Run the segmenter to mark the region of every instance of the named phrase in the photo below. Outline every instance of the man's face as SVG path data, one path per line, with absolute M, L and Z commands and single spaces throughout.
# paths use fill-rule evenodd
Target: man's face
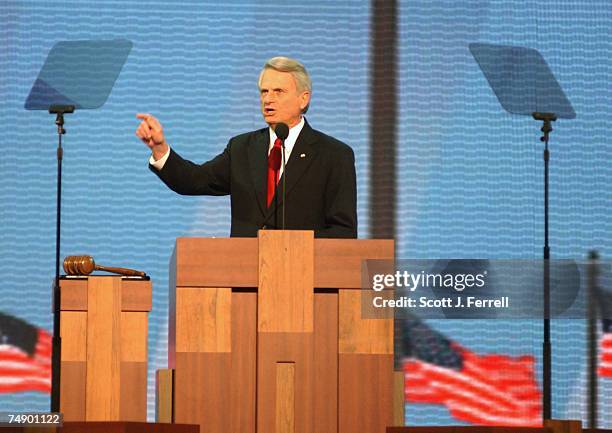
M 277 71 L 273 69 L 265 69 L 261 78 L 260 87 L 261 108 L 264 119 L 269 125 L 273 127 L 279 123 L 286 123 L 290 128 L 296 125 L 300 121 L 302 110 L 307 106 L 310 99 L 310 93 L 306 90 L 299 92 L 297 89 L 295 80 L 291 73 Z

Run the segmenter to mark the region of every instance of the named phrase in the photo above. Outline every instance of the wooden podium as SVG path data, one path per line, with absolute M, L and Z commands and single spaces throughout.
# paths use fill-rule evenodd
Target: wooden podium
M 61 356 L 60 409 L 66 421 L 146 421 L 147 397 L 147 341 L 148 313 L 151 309 L 151 281 L 142 279 L 129 279 L 118 276 L 92 276 L 75 278 L 64 278 L 60 280 L 61 296 L 61 331 L 62 345 Z
M 361 319 L 361 266 L 364 259 L 393 259 L 394 244 L 389 240 L 357 240 L 313 239 L 313 231 L 259 231 L 259 238 L 178 238 L 170 267 L 169 368 L 174 368 L 174 422 L 201 425 L 200 433 L 238 432 L 243 433 L 355 433 L 384 433 L 387 426 L 392 425 L 393 403 L 393 319 Z

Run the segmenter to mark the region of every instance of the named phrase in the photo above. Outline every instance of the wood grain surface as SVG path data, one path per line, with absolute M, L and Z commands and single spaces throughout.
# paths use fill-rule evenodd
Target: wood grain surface
M 175 265 L 176 285 L 186 287 L 258 287 L 258 238 L 177 238 L 172 260 Z M 314 247 L 314 288 L 352 288 L 361 287 L 361 267 L 364 259 L 394 259 L 394 244 L 393 240 L 316 239 Z M 270 233 L 270 231 L 262 231 L 259 233 Z
M 87 348 L 86 421 L 106 421 L 119 420 L 120 412 L 121 350 L 121 277 L 97 277 L 88 278 Z
M 258 292 L 258 332 L 313 332 L 313 305 L 314 301 L 313 278 L 314 267 L 313 260 L 314 239 L 312 231 L 261 231 L 259 238 L 259 269 Z
M 148 313 L 145 309 L 150 308 L 151 281 L 135 281 L 123 279 L 118 276 L 91 276 L 83 279 L 73 280 L 62 280 L 62 297 L 66 296 L 68 300 L 60 305 L 69 309 L 61 311 L 62 360 L 61 391 L 60 407 L 67 421 L 102 420 L 146 421 Z M 125 294 L 131 292 L 135 295 L 126 298 Z M 121 311 L 126 306 L 134 309 Z
M 200 288 L 178 287 L 176 295 L 177 320 L 176 325 L 176 352 L 207 352 L 211 353 L 230 352 L 231 348 L 231 288 Z
M 140 280 L 122 279 L 122 288 L 121 307 L 122 311 L 151 311 L 152 307 L 152 284 L 150 280 Z M 60 279 L 61 293 L 61 311 L 87 311 L 87 294 L 88 278 L 79 278 L 77 279 Z M 121 278 L 116 276 L 91 276 L 97 278 Z
M 260 332 L 258 336 L 257 387 L 257 432 L 274 432 L 277 425 L 277 412 L 276 403 L 279 398 L 277 394 L 279 387 L 277 380 L 278 363 L 294 363 L 294 417 L 295 433 L 316 433 L 314 414 L 314 392 L 313 333 L 284 333 L 274 332 L 264 333 Z
M 339 294 L 339 353 L 366 354 L 392 354 L 394 341 L 393 338 L 393 319 L 363 319 L 361 309 L 362 295 L 361 290 L 341 290 Z
M 276 420 L 275 433 L 295 433 L 295 427 L 295 363 L 291 362 L 278 362 L 276 365 L 276 412 L 275 416 Z
M 339 354 L 339 428 L 338 433 L 384 433 L 387 426 L 391 426 L 393 422 L 393 355 L 355 354 Z
M 173 410 L 174 388 L 174 370 L 170 369 L 158 369 L 156 372 L 156 422 L 161 423 L 169 423 L 173 422 Z

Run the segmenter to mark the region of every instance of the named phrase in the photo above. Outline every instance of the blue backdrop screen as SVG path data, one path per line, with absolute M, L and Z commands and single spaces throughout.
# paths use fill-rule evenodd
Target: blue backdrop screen
M 148 149 L 134 136 L 137 112 L 151 112 L 162 120 L 169 143 L 187 158 L 202 162 L 220 153 L 231 136 L 264 126 L 258 106 L 257 76 L 266 59 L 281 54 L 301 59 L 313 78 L 313 98 L 307 120 L 315 127 L 353 146 L 357 164 L 359 237 L 369 237 L 368 191 L 370 142 L 369 107 L 371 97 L 369 84 L 371 5 L 366 1 L 261 2 L 248 0 L 219 4 L 212 2 L 74 2 L 10 0 L 0 3 L 0 99 L 0 122 L 4 128 L 0 164 L 0 273 L 5 276 L 0 287 L 0 311 L 26 320 L 39 327 L 51 329 L 50 288 L 53 275 L 55 230 L 56 130 L 51 115 L 23 110 L 24 102 L 52 45 L 61 40 L 126 38 L 135 44 L 105 106 L 66 116 L 63 196 L 62 255 L 92 254 L 98 263 L 144 269 L 154 281 L 154 300 L 149 325 L 149 419 L 154 417 L 154 372 L 167 365 L 168 262 L 176 236 L 227 236 L 229 232 L 229 200 L 225 197 L 181 197 L 168 190 L 147 168 Z M 504 113 L 469 51 L 468 43 L 483 42 L 531 47 L 540 51 L 576 109 L 577 119 L 556 122 L 551 138 L 551 244 L 554 258 L 584 258 L 589 250 L 598 249 L 603 257 L 612 255 L 610 197 L 612 174 L 608 133 L 612 111 L 610 81 L 612 66 L 612 3 L 602 0 L 551 2 L 547 9 L 530 1 L 399 1 L 398 77 L 397 256 L 403 258 L 540 258 L 543 241 L 542 154 L 539 125 L 530 118 Z M 579 321 L 553 322 L 554 418 L 586 417 L 585 323 Z M 540 354 L 541 324 L 533 322 L 488 323 L 449 321 L 429 324 L 477 353 Z M 408 424 L 456 424 L 443 406 L 409 404 L 405 418 Z M 1 410 L 48 410 L 49 395 L 39 393 L 0 394 Z M 611 379 L 602 380 L 601 408 L 612 405 Z M 602 426 L 612 427 L 612 414 L 602 413 Z

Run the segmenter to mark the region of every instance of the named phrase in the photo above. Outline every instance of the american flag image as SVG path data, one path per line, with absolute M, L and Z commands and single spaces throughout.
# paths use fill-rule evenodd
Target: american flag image
M 608 378 L 612 378 L 612 319 L 604 319 L 602 329 L 603 333 L 600 342 L 600 355 L 598 372 L 601 377 Z
M 524 356 L 514 357 L 496 354 L 478 355 L 450 340 L 420 321 L 412 320 L 404 322 L 403 332 L 405 391 L 405 401 L 413 403 L 443 404 L 449 411 L 452 417 L 460 421 L 478 425 L 517 426 L 541 426 L 541 393 L 535 379 L 535 360 L 533 356 Z
M 6 314 L 0 313 L 0 393 L 8 393 L 32 391 L 51 393 L 51 369 L 52 337 L 47 331 L 33 326 L 22 320 Z

